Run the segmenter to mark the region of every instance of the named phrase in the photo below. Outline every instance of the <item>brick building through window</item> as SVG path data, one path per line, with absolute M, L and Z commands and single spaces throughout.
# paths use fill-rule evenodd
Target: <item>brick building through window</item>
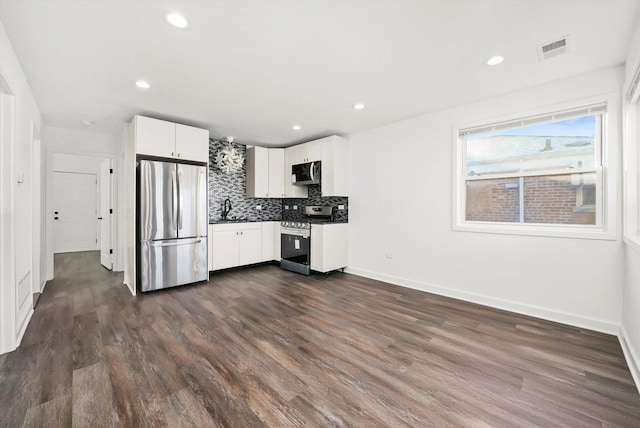
M 464 221 L 480 222 L 576 225 L 596 225 L 599 185 L 599 173 L 601 165 L 600 143 L 602 112 L 561 120 L 540 121 L 532 125 L 515 127 L 504 126 L 500 131 L 490 127 L 489 132 L 460 133 L 465 142 Z

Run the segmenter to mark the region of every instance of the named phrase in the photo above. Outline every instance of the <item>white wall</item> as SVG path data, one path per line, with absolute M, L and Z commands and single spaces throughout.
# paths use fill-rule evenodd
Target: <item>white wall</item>
M 627 179 L 633 181 L 625 183 L 628 191 L 625 195 L 626 214 L 625 247 L 625 263 L 621 335 L 623 339 L 623 346 L 628 363 L 637 385 L 640 391 L 640 235 L 638 231 L 639 222 L 638 209 L 638 182 L 640 178 L 638 167 L 640 163 L 639 155 L 640 149 L 640 105 L 636 102 L 636 106 L 628 110 L 625 137 L 626 155 L 631 158 L 625 159 L 627 168 Z M 626 93 L 635 72 L 640 66 L 640 26 L 639 26 L 632 42 L 626 62 L 624 93 Z
M 32 231 L 33 225 L 40 223 L 40 212 L 33 212 L 33 202 L 40 193 L 40 181 L 34 182 L 33 168 L 41 161 L 33 158 L 34 134 L 39 132 L 41 120 L 39 110 L 3 25 L 0 22 L 0 74 L 13 97 L 14 115 L 11 121 L 14 125 L 13 134 L 2 147 L 2 177 L 0 181 L 0 228 L 1 232 L 0 269 L 0 353 L 8 352 L 16 348 L 32 313 L 31 292 L 38 287 L 39 278 L 34 278 L 33 271 L 34 251 L 33 244 L 34 236 Z M 21 183 L 16 183 L 20 177 L 24 178 Z
M 53 153 L 62 153 L 91 156 L 106 157 L 115 158 L 120 151 L 120 144 L 113 136 L 89 131 L 82 131 L 46 126 L 44 130 L 43 138 L 49 151 Z
M 622 66 L 548 84 L 349 135 L 350 178 L 351 182 L 349 254 L 350 272 L 390 282 L 605 332 L 617 334 L 621 312 L 623 252 L 620 236 L 614 240 L 595 240 L 508 235 L 452 231 L 452 221 L 454 126 L 480 120 L 491 122 L 492 118 L 613 92 L 619 93 L 623 79 Z M 614 105 L 611 119 L 613 136 L 619 136 L 619 106 Z M 619 159 L 611 159 L 610 179 L 620 182 Z M 612 214 L 617 225 L 620 211 L 618 205 Z M 620 148 L 620 138 L 608 143 Z

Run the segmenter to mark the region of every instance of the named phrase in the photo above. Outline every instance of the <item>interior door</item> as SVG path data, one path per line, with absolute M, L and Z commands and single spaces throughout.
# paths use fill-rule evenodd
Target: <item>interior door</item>
M 112 270 L 113 266 L 112 245 L 112 203 L 111 199 L 112 189 L 112 159 L 105 159 L 101 164 L 100 197 L 100 213 L 99 220 L 100 242 L 100 262 L 107 269 Z
M 97 250 L 96 204 L 97 200 L 97 178 L 96 174 L 62 172 L 54 172 L 53 200 L 54 204 L 54 210 L 52 214 L 54 218 L 53 236 L 54 240 L 54 253 Z

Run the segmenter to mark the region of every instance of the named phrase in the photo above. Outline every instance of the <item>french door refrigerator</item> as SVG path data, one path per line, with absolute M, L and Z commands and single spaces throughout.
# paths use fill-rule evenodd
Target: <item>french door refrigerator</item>
M 208 211 L 207 204 L 207 172 L 205 166 L 146 160 L 140 160 L 138 167 L 138 212 L 139 262 L 138 275 L 140 291 L 144 292 L 201 281 L 208 279 L 207 250 Z

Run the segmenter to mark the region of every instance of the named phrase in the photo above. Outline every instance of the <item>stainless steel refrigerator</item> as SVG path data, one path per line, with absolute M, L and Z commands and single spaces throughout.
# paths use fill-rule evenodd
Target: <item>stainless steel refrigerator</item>
M 207 249 L 208 210 L 207 205 L 207 172 L 205 166 L 156 161 L 142 160 L 138 166 L 138 190 L 139 288 L 143 292 L 208 280 Z

